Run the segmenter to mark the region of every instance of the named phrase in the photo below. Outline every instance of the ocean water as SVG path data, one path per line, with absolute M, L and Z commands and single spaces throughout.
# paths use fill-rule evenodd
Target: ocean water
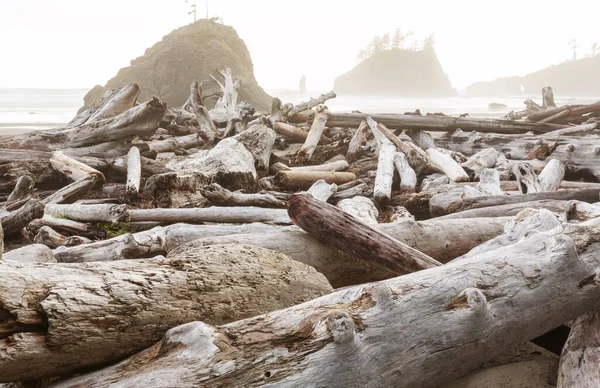
M 5 135 L 25 132 L 33 130 L 61 127 L 70 121 L 83 104 L 83 98 L 88 89 L 0 89 L 0 134 Z M 498 117 L 512 110 L 519 110 L 524 107 L 523 102 L 526 98 L 532 98 L 540 103 L 540 96 L 520 96 L 496 98 L 453 97 L 447 98 L 423 98 L 368 96 L 347 96 L 343 95 L 328 101 L 326 104 L 331 111 L 346 112 L 357 110 L 366 113 L 402 113 L 419 109 L 423 114 L 441 112 L 451 115 L 458 115 L 464 113 L 477 117 Z M 295 91 L 279 89 L 280 90 L 266 90 L 270 95 L 278 97 L 284 102 L 300 103 L 327 91 L 310 91 L 306 93 L 299 93 Z M 557 105 L 567 104 L 592 103 L 600 99 L 556 98 Z M 491 110 L 487 107 L 491 102 L 505 104 L 507 108 L 499 110 Z

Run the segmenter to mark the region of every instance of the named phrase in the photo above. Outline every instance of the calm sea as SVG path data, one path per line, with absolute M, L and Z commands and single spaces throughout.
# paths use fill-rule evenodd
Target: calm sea
M 0 134 L 11 134 L 40 129 L 53 128 L 62 126 L 69 122 L 83 104 L 83 96 L 87 93 L 87 89 L 0 89 Z M 511 110 L 522 109 L 524 100 L 529 97 L 539 102 L 540 96 L 496 98 L 471 98 L 463 97 L 441 98 L 419 98 L 368 96 L 339 96 L 326 103 L 331 111 L 346 112 L 357 110 L 366 113 L 401 113 L 414 110 L 419 108 L 423 114 L 430 112 L 441 112 L 452 115 L 468 113 L 472 116 L 489 117 L 498 117 Z M 323 91 L 311 91 L 304 94 L 288 90 L 266 90 L 270 95 L 279 97 L 283 102 L 297 103 L 319 95 Z M 599 99 L 592 99 L 556 98 L 557 104 L 591 103 Z M 507 108 L 499 110 L 491 110 L 487 107 L 491 102 L 506 104 Z

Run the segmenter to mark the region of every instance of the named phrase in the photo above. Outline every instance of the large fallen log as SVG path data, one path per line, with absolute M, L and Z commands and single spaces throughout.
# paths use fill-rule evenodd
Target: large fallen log
M 247 206 L 284 208 L 286 206 L 285 202 L 279 200 L 272 195 L 267 193 L 255 193 L 249 194 L 236 192 L 232 192 L 222 187 L 216 183 L 213 183 L 201 189 L 201 194 L 213 203 L 217 205 L 236 206 Z
M 549 124 L 544 124 L 480 118 L 462 118 L 446 116 L 429 116 L 386 114 L 372 114 L 368 115 L 360 113 L 336 113 L 332 112 L 327 122 L 327 127 L 359 127 L 361 120 L 366 120 L 368 116 L 380 123 L 391 129 L 404 129 L 409 128 L 417 130 L 434 131 L 442 131 L 444 132 L 453 131 L 460 128 L 465 131 L 475 130 L 479 132 L 488 132 L 510 134 L 522 134 L 531 131 L 534 133 L 543 133 L 558 129 L 564 128 L 564 126 Z
M 106 369 L 65 381 L 59 387 L 98 386 L 109 381 L 114 383 L 187 387 L 202 385 L 215 387 L 236 385 L 242 382 L 246 386 L 344 386 L 363 385 L 421 387 L 438 387 L 464 375 L 507 350 L 536 337 L 600 305 L 598 276 L 600 265 L 598 236 L 584 228 L 574 228 L 568 231 L 556 230 L 518 236 L 518 243 L 483 253 L 455 263 L 410 274 L 381 282 L 353 287 L 293 307 L 221 326 L 210 326 L 198 321 L 170 330 L 161 342 L 141 353 Z
M 153 134 L 156 130 L 166 110 L 166 104 L 154 97 L 147 102 L 134 107 L 117 116 L 103 120 L 87 123 L 74 128 L 60 131 L 52 130 L 39 130 L 20 135 L 11 136 L 2 138 L 2 144 L 3 148 L 20 149 L 29 149 L 45 151 L 82 147 L 110 141 L 115 141 L 134 136 L 145 136 Z
M 308 266 L 291 260 L 284 255 L 256 247 L 229 245 L 190 250 L 183 246 L 165 258 L 77 264 L 23 264 L 6 261 L 0 263 L 0 361 L 0 381 L 19 381 L 75 373 L 83 369 L 113 362 L 153 344 L 171 327 L 199 319 L 220 324 L 291 306 L 329 293 L 333 290 L 324 277 Z
M 17 234 L 29 223 L 34 220 L 42 217 L 44 213 L 44 205 L 39 199 L 32 198 L 26 202 L 23 206 L 16 210 L 7 214 L 0 214 L 0 223 L 3 225 L 4 235 Z
M 334 206 L 318 200 L 309 195 L 299 194 L 293 196 L 288 202 L 288 213 L 293 222 L 312 236 L 345 252 L 351 254 L 400 275 L 434 267 L 441 264 L 432 258 L 376 229 L 371 227 L 350 214 Z
M 116 116 L 126 111 L 134 106 L 140 91 L 140 86 L 136 83 L 132 83 L 122 88 L 112 89 L 106 92 L 102 98 L 85 110 L 79 113 L 69 122 L 68 127 L 76 127 L 89 122 L 96 121 Z
M 64 218 L 75 221 L 84 222 L 105 222 L 114 223 L 127 220 L 127 206 L 123 204 L 89 204 L 91 205 L 77 204 L 47 204 L 45 207 L 45 214 L 57 218 Z
M 545 209 L 558 214 L 562 213 L 568 209 L 570 201 L 562 200 L 542 199 L 544 200 L 538 200 L 521 202 L 508 204 L 477 208 L 452 213 L 434 218 L 437 220 L 464 219 L 487 217 L 502 217 L 515 216 L 521 211 L 528 208 L 535 209 Z

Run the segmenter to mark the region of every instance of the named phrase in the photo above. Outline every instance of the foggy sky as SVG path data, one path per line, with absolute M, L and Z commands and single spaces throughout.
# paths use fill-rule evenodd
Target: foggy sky
M 392 32 L 398 27 L 404 31 L 411 30 L 421 37 L 435 32 L 438 56 L 454 87 L 461 89 L 476 81 L 489 80 L 502 76 L 522 75 L 565 60 L 573 56 L 567 43 L 576 36 L 581 57 L 588 53 L 593 42 L 600 42 L 600 29 L 598 25 L 600 1 L 570 0 L 567 6 L 554 6 L 545 1 L 501 0 L 496 1 L 468 0 L 359 1 L 315 0 L 294 1 L 280 0 L 209 0 L 209 16 L 219 15 L 225 24 L 233 26 L 249 48 L 254 63 L 256 79 L 263 88 L 296 88 L 301 75 L 306 74 L 308 89 L 330 89 L 336 76 L 351 69 L 355 64 L 358 51 L 368 43 L 373 36 Z M 104 84 L 123 67 L 172 30 L 192 21 L 187 12 L 189 5 L 183 0 L 0 0 L 0 87 L 57 88 L 89 88 L 97 84 Z M 204 17 L 206 0 L 188 0 L 198 5 L 198 17 Z

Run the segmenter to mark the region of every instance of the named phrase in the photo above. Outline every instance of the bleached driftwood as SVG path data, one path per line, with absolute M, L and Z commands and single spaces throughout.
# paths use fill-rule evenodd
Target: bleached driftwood
M 302 163 L 311 159 L 313 154 L 316 149 L 326 124 L 329 112 L 325 106 L 321 105 L 316 108 L 316 114 L 305 142 L 298 152 L 296 159 L 296 163 Z
M 50 248 L 56 248 L 60 246 L 74 246 L 84 244 L 88 244 L 93 241 L 85 237 L 75 236 L 69 236 L 71 237 L 64 236 L 54 230 L 48 226 L 42 226 L 33 241 L 38 244 L 42 244 Z M 55 257 L 52 255 L 53 259 Z
M 150 150 L 155 151 L 158 153 L 171 152 L 180 149 L 187 149 L 199 147 L 204 147 L 204 141 L 198 133 L 194 133 L 189 135 L 172 137 L 167 139 L 161 140 L 154 140 L 148 143 Z
M 276 137 L 276 132 L 264 125 L 260 124 L 258 125 L 254 125 L 232 138 L 243 144 L 249 152 L 253 155 L 257 168 L 268 170 L 271 154 Z
M 398 172 L 400 179 L 400 192 L 416 192 L 417 179 L 416 174 L 414 170 L 408 163 L 406 156 L 401 152 L 396 152 L 393 157 L 395 167 Z
M 133 145 L 130 150 L 127 156 L 127 170 L 126 191 L 128 195 L 132 196 L 136 196 L 139 194 L 141 182 L 142 175 L 141 158 L 139 149 Z
M 0 215 L 4 211 L 8 211 L 13 210 L 21 206 L 30 199 L 31 199 L 33 194 L 35 185 L 35 181 L 33 176 L 29 174 L 26 174 L 19 177 L 14 188 L 6 200 L 6 201 L 0 210 Z
M 233 116 L 235 116 L 235 111 L 237 103 L 238 94 L 238 90 L 240 86 L 240 79 L 234 81 L 231 70 L 230 68 L 226 68 L 225 71 L 217 70 L 220 75 L 224 78 L 224 82 L 222 83 L 213 76 L 210 76 L 220 87 L 222 95 L 217 101 L 214 108 L 209 112 L 211 118 L 217 121 L 228 121 Z
M 99 171 L 67 155 L 60 151 L 55 151 L 52 155 L 50 162 L 53 168 L 61 173 L 70 179 L 74 181 L 84 178 L 90 175 L 96 176 L 97 182 L 101 183 L 105 181 L 104 175 Z
M 237 245 L 198 248 L 181 246 L 166 259 L 162 258 L 78 264 L 23 264 L 6 261 L 0 263 L 0 298 L 3 312 L 0 323 L 0 381 L 17 381 L 74 373 L 90 366 L 106 364 L 145 348 L 161 338 L 166 330 L 176 325 L 200 319 L 219 324 L 287 307 L 330 293 L 332 288 L 323 276 L 308 266 L 291 260 L 284 255 L 256 247 Z
M 20 135 L 9 136 L 2 139 L 2 147 L 13 149 L 17 148 L 47 151 L 81 147 L 128 138 L 136 135 L 141 136 L 152 135 L 156 130 L 166 110 L 166 104 L 154 97 L 149 101 L 134 107 L 117 116 L 103 120 L 87 123 L 71 129 L 65 129 L 60 131 L 52 130 L 39 130 Z
M 110 90 L 105 92 L 102 98 L 93 104 L 87 109 L 77 114 L 68 125 L 68 127 L 75 127 L 88 122 L 96 121 L 116 116 L 126 111 L 134 106 L 140 91 L 140 86 L 136 83 L 132 83 L 124 87 Z
M 347 153 L 346 154 L 346 158 L 349 162 L 353 162 L 356 158 L 363 144 L 367 138 L 367 134 L 368 126 L 366 121 L 361 121 L 360 125 L 353 135 L 349 144 Z
M 135 209 L 129 210 L 129 221 L 134 222 L 140 222 L 153 221 L 165 224 L 169 224 L 181 222 L 200 223 L 206 222 L 223 223 L 245 223 L 260 222 L 276 224 L 292 224 L 285 209 L 272 209 L 247 206 L 239 207 L 220 207 L 198 208 L 166 209 L 157 208 L 155 209 Z
M 345 160 L 339 160 L 332 162 L 318 165 L 314 165 L 294 167 L 288 167 L 289 170 L 294 171 L 344 171 L 348 169 L 349 163 Z
M 326 180 L 317 180 L 306 192 L 311 195 L 315 198 L 322 201 L 326 201 L 336 192 L 338 188 L 336 184 L 329 184 L 324 181 Z
M 514 165 L 512 170 L 514 175 L 515 175 L 519 190 L 521 194 L 534 193 L 541 192 L 543 191 L 538 178 L 535 172 L 533 167 L 530 163 L 526 162 L 519 162 Z
M 126 220 L 127 216 L 127 206 L 123 204 L 92 204 L 88 205 L 74 203 L 76 204 L 47 204 L 45 207 L 45 214 L 52 217 L 59 218 L 65 218 L 71 220 L 82 222 L 107 222 L 114 223 Z
M 547 200 L 525 201 L 527 202 L 510 203 L 502 205 L 497 205 L 479 208 L 475 208 L 458 212 L 457 212 L 434 218 L 437 220 L 465 219 L 488 217 L 503 217 L 516 216 L 517 214 L 525 209 L 544 209 L 559 214 L 563 213 L 566 211 L 569 201 L 561 200 L 551 200 L 545 199 Z
M 316 98 L 311 98 L 309 101 L 300 103 L 290 110 L 287 114 L 288 117 L 292 117 L 296 115 L 301 112 L 312 109 L 312 108 L 325 103 L 328 100 L 336 97 L 336 94 L 332 91 L 327 93 L 320 96 Z
M 344 199 L 348 199 L 357 196 L 372 197 L 373 191 L 367 183 L 361 183 L 346 190 L 340 190 L 340 187 L 338 187 L 338 191 L 332 195 L 331 200 L 332 203 L 336 203 Z
M 544 168 L 538 177 L 539 181 L 542 191 L 554 191 L 558 190 L 564 177 L 566 169 L 563 163 L 556 159 L 551 159 L 548 163 Z
M 294 141 L 305 142 L 307 138 L 308 134 L 307 132 L 291 124 L 286 123 L 277 121 L 273 125 L 273 129 L 279 134 L 287 137 Z
M 454 182 L 468 182 L 469 178 L 467 174 L 461 166 L 453 159 L 449 156 L 433 148 L 430 148 L 426 150 L 430 163 L 437 167 L 442 171 Z
M 472 171 L 474 178 L 478 179 L 482 170 L 492 168 L 496 165 L 498 161 L 502 159 L 506 159 L 502 153 L 493 148 L 486 148 L 471 156 L 466 162 L 461 163 L 461 166 L 468 171 Z
M 92 386 L 98 381 L 189 387 L 200 385 L 227 386 L 244 381 L 246 385 L 266 385 L 351 386 L 358 382 L 376 382 L 380 386 L 438 387 L 464 375 L 509 349 L 534 338 L 600 305 L 596 280 L 600 267 L 597 237 L 582 227 L 567 232 L 560 229 L 520 236 L 518 243 L 476 255 L 455 263 L 406 275 L 381 282 L 348 288 L 300 305 L 218 327 L 195 322 L 173 329 L 155 346 L 114 366 L 63 382 L 59 387 Z M 273 344 L 289 344 L 274 349 Z
M 24 232 L 30 240 L 33 240 L 43 226 L 47 226 L 64 235 L 71 236 L 81 236 L 93 239 L 104 238 L 106 233 L 102 230 L 93 225 L 79 222 L 62 218 L 57 218 L 49 216 L 45 214 L 42 218 L 37 219 L 31 222 L 25 227 Z
M 28 224 L 35 219 L 42 217 L 44 212 L 44 205 L 39 199 L 31 198 L 23 206 L 16 210 L 9 213 L 4 213 L 0 214 L 0 223 L 2 224 L 4 233 L 5 236 L 18 233 Z
M 341 200 L 335 205 L 346 212 L 368 224 L 377 225 L 378 223 L 379 212 L 371 200 L 363 196 L 356 196 Z
M 386 204 L 389 200 L 391 195 L 394 172 L 394 156 L 397 148 L 389 142 L 380 145 L 379 149 L 378 164 L 374 187 L 374 197 L 375 201 L 381 204 Z
M 56 263 L 52 250 L 47 246 L 40 244 L 30 244 L 13 250 L 5 254 L 3 260 L 21 263 Z M 0 337 L 1 339 L 4 330 L 0 330 Z M 2 328 L 2 323 L 7 323 L 0 320 L 0 328 Z M 1 343 L 0 339 L 0 348 L 2 347 Z
M 41 201 L 44 204 L 56 204 L 73 202 L 80 198 L 91 190 L 97 184 L 97 177 L 94 175 L 90 175 L 79 179 L 48 196 Z
M 479 181 L 475 187 L 467 186 L 463 186 L 463 191 L 462 198 L 471 198 L 484 196 L 497 195 L 503 195 L 505 194 L 500 185 L 500 174 L 497 170 L 486 168 L 481 170 L 479 174 Z
M 232 192 L 224 188 L 216 183 L 201 188 L 201 194 L 213 203 L 217 205 L 236 206 L 247 206 L 268 207 L 285 208 L 285 202 L 279 200 L 272 195 L 267 193 L 255 193 L 249 194 L 236 192 Z
M 435 266 L 441 264 L 430 257 L 376 229 L 372 228 L 352 215 L 334 206 L 318 200 L 309 195 L 299 194 L 291 197 L 288 203 L 288 213 L 293 222 L 308 233 L 320 240 L 333 245 L 339 249 L 398 274 L 404 274 Z

